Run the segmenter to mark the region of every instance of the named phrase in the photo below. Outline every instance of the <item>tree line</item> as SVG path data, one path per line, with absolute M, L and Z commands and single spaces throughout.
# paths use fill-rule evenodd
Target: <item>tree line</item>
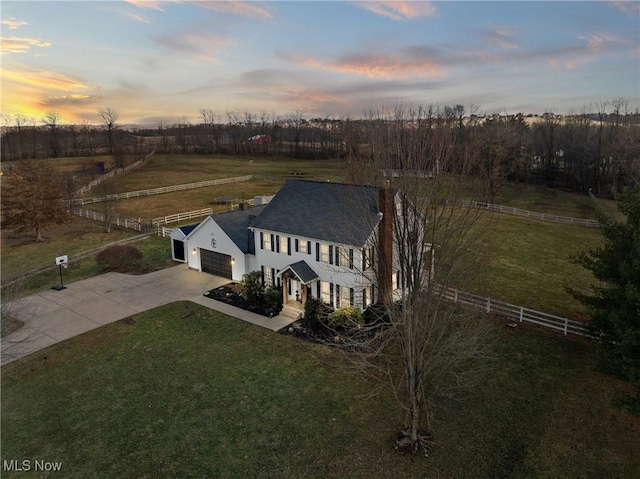
M 389 169 L 406 169 L 408 165 L 419 171 L 434 171 L 439 167 L 434 160 L 444 148 L 454 164 L 468 165 L 483 183 L 487 197 L 492 200 L 507 180 L 523 181 L 585 192 L 590 189 L 601 195 L 637 182 L 640 174 L 640 111 L 630 111 L 625 100 L 598 103 L 594 112 L 563 116 L 547 113 L 540 115 L 479 115 L 476 107 L 461 106 L 398 108 L 367 111 L 359 118 L 304 118 L 300 113 L 281 118 L 277 115 L 227 112 L 220 114 L 208 109 L 200 109 L 200 122 L 160 123 L 153 127 L 124 128 L 117 123 L 118 113 L 111 108 L 100 110 L 101 124 L 64 124 L 57 112 L 49 112 L 42 120 L 42 126 L 22 115 L 4 116 L 2 120 L 2 161 L 77 156 L 114 155 L 117 166 L 123 166 L 125 156 L 141 156 L 153 150 L 165 154 L 217 154 L 267 156 L 288 156 L 305 159 L 342 158 L 354 169 L 354 180 L 358 180 L 363 166 L 378 164 L 383 156 Z

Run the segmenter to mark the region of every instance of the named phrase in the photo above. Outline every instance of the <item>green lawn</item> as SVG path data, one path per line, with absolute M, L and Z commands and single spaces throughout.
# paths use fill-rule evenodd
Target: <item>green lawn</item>
M 76 254 L 113 242 L 139 235 L 136 231 L 114 229 L 108 234 L 104 232 L 104 227 L 101 223 L 78 217 L 73 217 L 73 222 L 59 226 L 53 225 L 44 229 L 43 234 L 44 242 L 35 242 L 35 236 L 30 232 L 20 234 L 5 230 L 2 231 L 2 278 L 8 278 L 36 268 L 50 264 L 54 267 L 54 261 L 57 256 L 67 255 L 71 258 Z
M 499 364 L 485 384 L 462 402 L 441 402 L 437 417 L 437 443 L 429 458 L 407 456 L 392 449 L 392 438 L 403 419 L 387 393 L 369 399 L 370 384 L 345 372 L 344 360 L 336 351 L 264 330 L 190 303 L 180 302 L 153 310 L 79 336 L 2 368 L 2 459 L 62 461 L 61 477 L 70 478 L 348 478 L 580 478 L 631 478 L 640 470 L 640 420 L 607 405 L 621 385 L 592 371 L 593 351 L 590 344 L 521 328 L 502 332 Z M 43 475 L 3 472 L 3 477 L 55 477 Z
M 590 272 L 572 263 L 569 258 L 583 250 L 599 246 L 602 241 L 602 232 L 598 229 L 569 225 L 564 225 L 501 214 L 493 214 L 492 232 L 490 236 L 491 250 L 488 266 L 480 275 L 472 292 L 510 303 L 576 319 L 585 319 L 585 308 L 566 292 L 567 286 L 587 293 L 594 280 Z
M 223 185 L 219 185 L 163 194 L 120 200 L 118 204 L 118 212 L 120 216 L 133 219 L 140 218 L 149 220 L 169 215 L 212 207 L 216 213 L 230 210 L 228 205 L 216 203 L 215 197 L 230 196 L 239 200 L 252 199 L 257 195 L 273 195 L 281 188 L 282 183 L 258 181 L 244 181 Z M 84 208 L 100 212 L 100 203 L 86 206 Z
M 113 179 L 120 191 L 131 191 L 204 181 L 217 178 L 237 177 L 251 174 L 283 178 L 303 178 L 338 181 L 344 179 L 345 167 L 342 162 L 335 160 L 300 160 L 284 158 L 242 157 L 219 155 L 207 156 L 201 155 L 153 155 L 146 161 L 145 165 Z
M 143 253 L 143 261 L 140 268 L 139 273 L 144 273 L 153 271 L 177 264 L 171 260 L 171 247 L 168 238 L 152 236 L 143 239 L 132 244 Z M 52 286 L 60 283 L 59 269 L 54 264 L 52 259 L 50 269 L 39 274 L 35 275 L 16 285 L 8 288 L 3 292 L 3 298 L 11 298 L 34 293 L 48 289 Z M 94 255 L 78 262 L 71 263 L 63 272 L 63 281 L 65 285 L 72 282 L 92 277 L 101 273 L 100 269 L 96 263 Z M 105 244 L 109 243 L 115 237 L 111 235 L 106 235 Z M 65 247 L 64 251 L 70 253 L 68 257 L 73 258 L 73 251 Z
M 574 193 L 546 187 L 519 183 L 506 183 L 504 187 L 500 190 L 494 203 L 541 213 L 580 218 L 596 219 L 597 206 L 587 194 Z M 610 200 L 599 199 L 598 204 L 610 213 L 615 213 L 617 209 L 614 202 Z

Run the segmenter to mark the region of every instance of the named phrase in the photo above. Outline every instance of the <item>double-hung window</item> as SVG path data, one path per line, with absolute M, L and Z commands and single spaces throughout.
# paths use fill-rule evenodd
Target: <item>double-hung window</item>
M 329 263 L 330 259 L 329 245 L 325 244 L 320 244 L 320 261 L 322 262 Z
M 274 286 L 275 272 L 276 271 L 272 268 L 263 266 L 262 269 L 264 286 L 266 287 L 270 287 Z
M 279 236 L 279 251 L 280 253 L 289 254 L 289 248 L 290 238 L 286 236 Z
M 273 251 L 272 236 L 271 234 L 267 233 L 261 233 L 262 245 L 262 249 L 266 250 L 270 250 Z
M 321 282 L 321 290 L 320 299 L 325 303 L 330 303 L 331 299 L 330 294 L 330 283 L 326 282 L 322 281 L 324 282 Z

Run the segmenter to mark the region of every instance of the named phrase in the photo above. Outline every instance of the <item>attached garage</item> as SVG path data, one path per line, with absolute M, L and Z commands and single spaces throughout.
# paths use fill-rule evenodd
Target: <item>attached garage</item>
M 176 228 L 170 233 L 171 241 L 172 257 L 174 261 L 187 262 L 187 246 L 185 242 L 185 238 L 199 225 L 197 223 L 192 225 L 184 226 Z
M 218 276 L 230 279 L 232 279 L 232 256 L 204 249 L 200 249 L 201 271 Z

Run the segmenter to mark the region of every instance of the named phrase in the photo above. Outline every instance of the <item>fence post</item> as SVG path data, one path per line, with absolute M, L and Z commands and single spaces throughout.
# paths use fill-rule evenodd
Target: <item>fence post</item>
M 488 297 L 486 301 L 486 312 L 487 314 L 490 313 L 491 307 L 491 299 Z
M 524 309 L 522 306 L 520 307 L 519 320 L 521 322 L 523 322 L 524 314 Z
M 457 303 L 458 301 L 458 289 L 455 289 L 454 292 L 454 303 Z
M 568 333 L 568 320 L 569 319 L 565 318 L 564 333 L 565 337 Z

